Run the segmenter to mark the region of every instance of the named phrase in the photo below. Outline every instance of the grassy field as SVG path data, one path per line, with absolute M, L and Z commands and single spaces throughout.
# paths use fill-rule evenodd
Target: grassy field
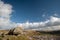
M 24 31 L 24 34 L 14 35 L 6 35 L 4 34 L 10 32 L 7 30 L 0 30 L 0 40 L 35 40 L 40 39 L 38 40 L 43 39 L 43 40 L 47 39 L 45 40 L 50 40 L 52 37 L 53 39 L 54 40 L 56 39 L 57 40 L 60 38 L 60 34 L 56 35 L 56 33 L 52 34 L 50 33 L 52 32 L 42 32 L 29 30 L 28 31 Z M 44 38 L 45 38 L 46 39 L 44 39 Z

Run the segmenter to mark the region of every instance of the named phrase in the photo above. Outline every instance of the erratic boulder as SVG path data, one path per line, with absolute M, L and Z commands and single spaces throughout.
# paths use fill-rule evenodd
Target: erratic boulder
M 16 27 L 16 28 L 9 30 L 8 35 L 16 35 L 23 34 L 23 29 L 20 27 Z

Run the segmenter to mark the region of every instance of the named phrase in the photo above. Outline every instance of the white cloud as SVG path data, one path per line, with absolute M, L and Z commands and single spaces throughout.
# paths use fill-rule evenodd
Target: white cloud
M 51 16 L 50 19 L 47 20 L 43 22 L 38 22 L 28 23 L 30 22 L 23 23 L 19 23 L 19 25 L 24 26 L 22 27 L 26 29 L 39 30 L 60 30 L 60 18 Z
M 0 16 L 3 17 L 9 18 L 11 13 L 12 13 L 12 6 L 9 4 L 5 4 L 4 2 L 0 1 Z
M 11 16 L 11 14 L 13 10 L 12 9 L 12 5 L 4 3 L 4 2 L 0 0 L 0 29 L 7 29 L 17 25 L 14 24 L 16 23 L 11 22 L 10 18 Z

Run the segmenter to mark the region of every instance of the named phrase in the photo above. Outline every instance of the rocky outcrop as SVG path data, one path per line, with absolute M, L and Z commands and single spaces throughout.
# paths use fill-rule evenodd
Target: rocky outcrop
M 8 33 L 8 35 L 14 35 L 23 34 L 23 29 L 21 27 L 17 27 L 13 29 L 11 29 Z

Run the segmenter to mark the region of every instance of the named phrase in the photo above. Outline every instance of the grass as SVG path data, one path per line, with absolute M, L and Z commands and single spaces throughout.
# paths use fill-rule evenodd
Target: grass
M 47 35 L 49 37 L 52 35 L 53 36 L 59 36 L 55 34 L 55 35 L 52 34 L 46 33 L 41 32 L 43 33 L 39 32 L 33 31 L 27 31 L 26 34 L 20 34 L 19 36 L 11 35 L 2 35 L 0 36 L 0 40 L 29 40 L 29 37 L 36 36 L 40 36 L 38 35 L 43 36 Z M 4 30 L 0 30 L 0 32 L 4 32 L 2 33 L 8 32 Z M 35 40 L 33 37 L 32 40 Z
M 1 36 L 0 35 L 0 40 L 29 40 L 29 37 L 28 39 L 26 35 L 14 36 L 16 35 L 7 35 L 3 37 Z

